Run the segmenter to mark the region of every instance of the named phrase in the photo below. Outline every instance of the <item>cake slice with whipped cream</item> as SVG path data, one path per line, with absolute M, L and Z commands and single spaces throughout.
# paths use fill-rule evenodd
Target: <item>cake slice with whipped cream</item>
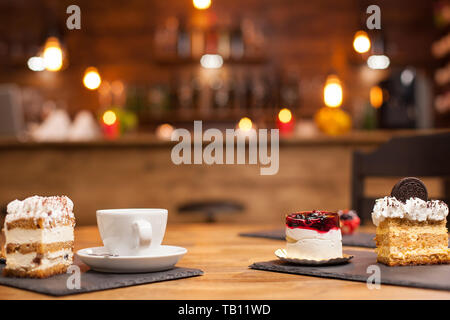
M 394 187 L 389 197 L 377 199 L 373 209 L 372 216 L 373 223 L 377 226 L 375 239 L 376 245 L 377 261 L 390 266 L 407 265 L 436 264 L 449 263 L 448 236 L 446 225 L 446 218 L 448 214 L 448 207 L 444 202 L 437 200 L 428 200 L 426 188 L 419 179 L 410 177 L 401 180 Z
M 44 278 L 61 273 L 65 273 L 73 260 L 73 251 L 75 218 L 73 212 L 73 203 L 67 196 L 57 196 L 47 197 L 33 196 L 22 201 L 14 200 L 8 204 L 4 227 L 5 236 L 6 266 L 3 273 L 8 276 Z
M 307 212 L 297 212 L 286 216 L 286 238 L 287 244 L 286 251 L 288 258 L 293 258 L 311 260 L 327 260 L 343 257 L 342 246 L 342 237 L 340 228 L 339 215 L 336 213 L 321 211 L 309 211 Z

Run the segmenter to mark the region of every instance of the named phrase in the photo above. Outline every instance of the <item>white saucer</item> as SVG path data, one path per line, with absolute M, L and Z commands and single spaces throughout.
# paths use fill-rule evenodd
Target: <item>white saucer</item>
M 104 247 L 85 248 L 77 251 L 77 256 L 87 265 L 95 271 L 113 273 L 140 273 L 162 271 L 172 269 L 179 260 L 187 253 L 187 249 L 175 246 L 161 245 L 152 255 L 142 256 L 113 256 L 109 255 Z

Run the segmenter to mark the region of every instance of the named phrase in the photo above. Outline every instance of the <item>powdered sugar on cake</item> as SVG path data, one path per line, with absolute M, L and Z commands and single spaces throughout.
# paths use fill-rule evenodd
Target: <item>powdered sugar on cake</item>
M 73 203 L 67 196 L 54 196 L 50 197 L 32 196 L 21 201 L 19 200 L 15 200 L 9 203 L 7 207 L 7 213 L 5 220 L 6 223 L 21 219 L 28 219 L 32 218 L 36 219 L 43 219 L 45 227 L 51 226 L 51 222 L 57 221 L 60 222 L 67 222 L 74 219 L 73 208 Z
M 404 203 L 398 200 L 394 197 L 389 197 L 387 196 L 383 198 L 377 199 L 372 214 L 373 223 L 377 226 L 384 220 L 387 218 L 398 218 L 419 221 L 424 221 L 428 220 L 439 221 L 446 219 L 449 210 L 447 205 L 443 202 L 439 200 L 435 200 L 425 201 L 419 198 L 410 198 Z

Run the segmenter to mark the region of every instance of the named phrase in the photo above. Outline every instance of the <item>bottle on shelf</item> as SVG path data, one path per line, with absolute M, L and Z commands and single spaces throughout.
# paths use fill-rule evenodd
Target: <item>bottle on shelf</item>
M 191 39 L 189 30 L 186 27 L 184 20 L 181 20 L 178 30 L 177 45 L 177 53 L 178 57 L 182 58 L 186 58 L 190 57 L 191 53 Z
M 171 56 L 175 56 L 177 53 L 177 43 L 178 35 L 179 21 L 177 17 L 170 17 L 166 20 L 165 27 L 165 39 L 164 54 L 167 54 Z
M 206 34 L 205 49 L 205 53 L 208 54 L 217 54 L 218 52 L 218 35 L 217 30 L 213 29 L 211 30 L 209 30 Z
M 200 108 L 201 84 L 200 81 L 196 74 L 193 74 L 191 79 L 192 97 L 192 108 L 197 114 Z
M 243 59 L 245 51 L 243 38 L 241 27 L 239 26 L 235 27 L 231 33 L 230 52 L 231 58 L 235 60 Z
M 217 47 L 218 54 L 220 54 L 224 60 L 229 59 L 230 55 L 230 33 L 226 30 L 222 30 L 219 32 L 218 45 L 218 49 Z
M 205 36 L 203 31 L 199 28 L 194 28 L 191 33 L 191 56 L 194 58 L 199 58 L 204 54 L 205 50 Z

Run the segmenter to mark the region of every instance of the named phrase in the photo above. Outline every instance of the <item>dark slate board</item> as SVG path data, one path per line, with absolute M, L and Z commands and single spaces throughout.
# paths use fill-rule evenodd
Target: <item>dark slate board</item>
M 376 262 L 376 255 L 374 252 L 347 250 L 344 252 L 355 257 L 348 263 L 343 265 L 329 266 L 301 266 L 283 262 L 279 260 L 275 260 L 264 262 L 257 262 L 248 267 L 250 268 L 260 270 L 295 274 L 355 281 L 366 282 L 368 277 L 373 273 L 367 273 L 368 266 L 375 265 L 380 268 L 381 275 L 380 283 L 386 284 L 422 288 L 445 290 L 450 291 L 450 265 L 398 266 L 400 267 L 390 267 Z
M 343 235 L 343 239 L 342 241 L 343 245 L 347 246 L 351 246 L 371 248 L 375 248 L 376 246 L 374 240 L 375 234 L 370 233 L 357 232 L 351 235 Z M 249 233 L 244 233 L 238 234 L 241 236 L 248 237 L 252 237 L 265 238 L 277 240 L 285 240 L 285 229 L 278 229 L 276 230 L 271 230 L 261 231 Z
M 81 273 L 81 289 L 68 289 L 66 283 L 71 274 L 64 274 L 58 275 L 44 279 L 17 278 L 0 276 L 0 285 L 4 285 L 50 295 L 55 296 L 62 296 L 124 287 L 185 278 L 202 275 L 203 271 L 196 269 L 176 267 L 170 270 L 150 273 L 123 274 L 103 273 L 90 270 Z M 4 265 L 0 265 L 0 271 L 3 271 Z

